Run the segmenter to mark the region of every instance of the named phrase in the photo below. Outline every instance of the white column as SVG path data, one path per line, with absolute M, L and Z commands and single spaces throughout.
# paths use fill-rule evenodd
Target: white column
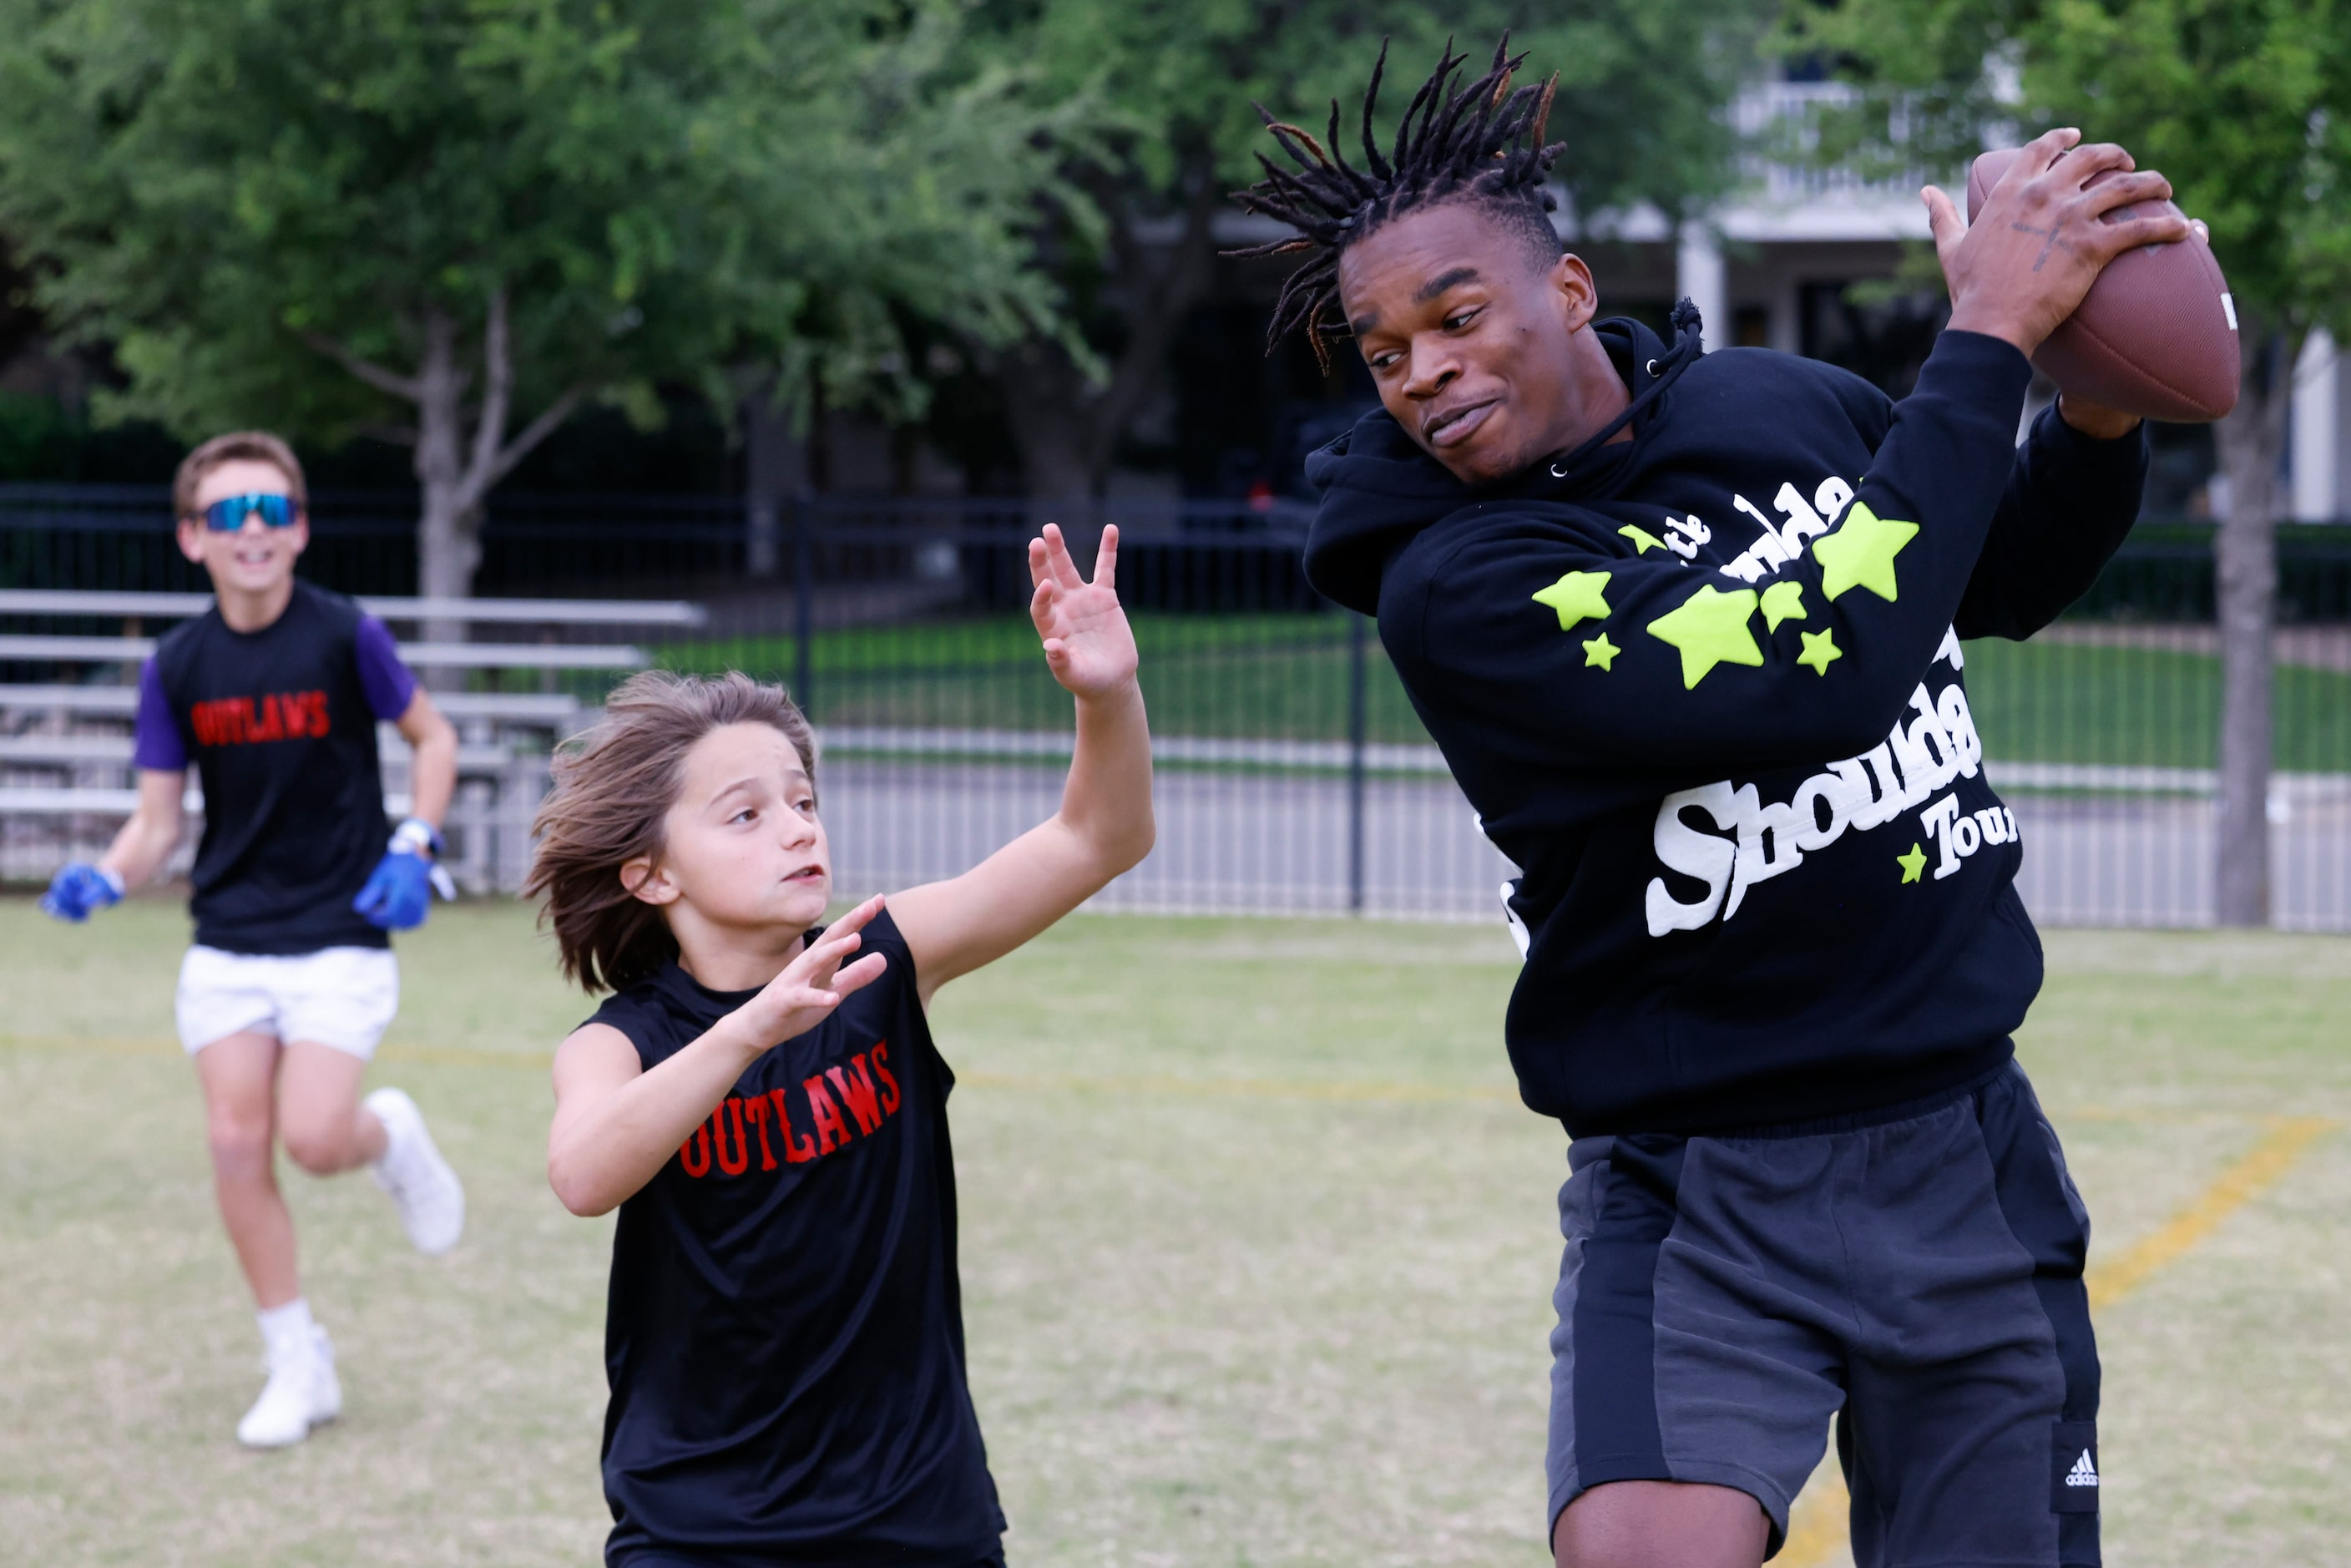
M 1769 347 L 1782 353 L 1796 354 L 1802 352 L 1802 325 L 1801 319 L 1801 290 L 1797 278 L 1791 275 L 1780 277 L 1774 285 L 1770 304 Z
M 1679 296 L 1691 299 L 1702 316 L 1705 341 L 1709 348 L 1726 346 L 1733 340 L 1725 261 L 1718 237 L 1704 222 L 1694 220 L 1683 225 L 1677 251 L 1677 289 Z
M 2332 336 L 2319 329 L 2310 332 L 2294 371 L 2291 406 L 2291 490 L 2293 517 L 2299 521 L 2330 520 L 2342 515 L 2341 388 L 2344 366 Z

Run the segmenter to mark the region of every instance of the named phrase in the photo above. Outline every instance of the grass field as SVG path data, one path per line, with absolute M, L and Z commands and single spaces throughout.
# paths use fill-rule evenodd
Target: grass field
M 1969 690 L 1991 754 L 2003 760 L 2209 768 L 2216 760 L 2220 674 L 2217 658 L 2191 653 L 2043 641 L 2022 644 L 1987 641 L 1967 645 Z M 1140 616 L 1135 621 L 1155 730 L 1172 735 L 1339 740 L 1346 735 L 1349 663 L 1346 621 L 1341 616 Z M 811 651 L 813 712 L 825 724 L 1050 729 L 1067 725 L 1067 699 L 1046 674 L 1026 620 L 1007 618 L 831 631 L 816 635 Z M 2351 674 L 2283 664 L 2275 677 L 2276 766 L 2295 771 L 2351 772 Z M 693 670 L 742 669 L 789 682 L 796 656 L 789 638 L 739 638 L 676 645 L 658 651 L 664 664 Z M 1426 737 L 1374 639 L 1366 682 L 1366 735 L 1375 742 L 1426 743 Z
M 1498 1036 L 1514 958 L 1500 930 L 1327 923 L 1082 918 L 939 998 L 936 1032 L 965 1078 L 955 1103 L 974 1385 L 1022 1566 L 1542 1563 L 1541 1452 L 1561 1134 L 1514 1103 Z M 193 1084 L 170 1038 L 170 990 L 184 921 L 171 902 L 141 898 L 79 931 L 50 925 L 25 900 L 0 902 L 0 1561 L 35 1564 L 558 1564 L 591 1561 L 604 1526 L 595 1472 L 606 1223 L 567 1217 L 544 1186 L 545 1051 L 588 1007 L 559 988 L 526 915 L 510 906 L 457 906 L 402 945 L 409 995 L 374 1076 L 412 1089 L 470 1184 L 473 1228 L 449 1259 L 417 1259 L 365 1178 L 287 1178 L 307 1248 L 308 1291 L 340 1347 L 348 1414 L 296 1451 L 242 1453 L 229 1429 L 258 1385 L 256 1335 L 210 1203 Z M 2022 1043 L 2098 1221 L 2095 1261 L 2147 1265 L 2102 1311 L 2108 1560 L 2142 1568 L 2341 1563 L 2351 1531 L 2350 1135 L 2335 1131 L 2233 1188 L 2214 1184 L 2292 1116 L 2351 1121 L 2351 942 L 2316 937 L 2053 933 L 2051 984 Z M 1841 1561 L 1826 1511 L 1809 1503 L 1785 1563 Z

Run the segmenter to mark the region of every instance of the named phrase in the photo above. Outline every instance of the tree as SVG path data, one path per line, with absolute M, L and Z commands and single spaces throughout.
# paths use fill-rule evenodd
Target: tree
M 729 407 L 728 373 L 757 362 L 824 382 L 838 398 L 919 399 L 898 340 L 906 315 L 943 314 L 984 344 L 1052 337 L 1055 292 L 1030 263 L 1032 214 L 1078 122 L 1069 106 L 1041 106 L 1018 72 L 957 65 L 957 12 L 940 0 L 0 0 L 0 224 L 17 242 L 50 319 L 72 335 L 110 342 L 129 380 L 105 412 L 157 418 L 186 434 L 251 422 L 334 442 L 365 431 L 413 444 L 421 495 L 420 578 L 426 595 L 469 592 L 488 491 L 588 397 L 654 417 L 656 381 L 701 381 Z
M 996 358 L 1007 413 L 1032 496 L 1078 500 L 1099 493 L 1117 443 L 1149 391 L 1185 316 L 1210 287 L 1216 257 L 1210 228 L 1230 189 L 1257 178 L 1252 154 L 1270 146 L 1251 101 L 1320 126 L 1328 99 L 1341 99 L 1351 126 L 1382 37 L 1393 38 L 1382 120 L 1391 127 L 1451 29 L 1475 57 L 1526 14 L 1493 0 L 1466 0 L 1437 16 L 1425 5 L 1387 0 L 987 0 L 980 22 L 1034 64 L 1050 92 L 1095 88 L 1119 116 L 1113 155 L 1069 171 L 1106 222 L 1098 236 L 1071 225 L 1054 233 L 1057 265 L 1093 355 L 1038 338 Z M 1760 0 L 1569 0 L 1512 36 L 1534 71 L 1562 73 L 1552 132 L 1570 145 L 1556 172 L 1580 213 L 1590 214 L 1649 200 L 1678 216 L 1730 184 L 1735 139 L 1721 111 L 1737 86 L 1754 72 Z
M 2351 328 L 2351 7 L 2315 0 L 1809 0 L 1794 15 L 1792 45 L 1837 57 L 1866 90 L 1867 123 L 1883 128 L 1897 100 L 1913 150 L 1954 167 L 1992 138 L 2018 141 L 2051 125 L 2075 124 L 2093 139 L 2118 141 L 2170 179 L 2182 209 L 2204 220 L 2233 294 L 2245 373 L 2240 404 L 2214 433 L 2230 494 L 2216 539 L 2223 674 L 2218 891 L 2223 924 L 2266 925 L 2270 909 L 2267 796 L 2272 756 L 2272 649 L 2276 578 L 2274 529 L 2294 367 L 2311 330 Z

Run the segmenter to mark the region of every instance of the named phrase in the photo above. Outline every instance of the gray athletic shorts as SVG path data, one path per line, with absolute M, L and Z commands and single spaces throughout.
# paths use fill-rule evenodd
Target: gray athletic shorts
M 1984 1082 L 1931 1099 L 1860 1115 L 1707 1136 L 1631 1134 L 1576 1140 L 1560 1204 L 1566 1244 L 1558 1290 L 1548 1471 L 1551 1521 L 1586 1489 L 1624 1479 L 1712 1483 L 1748 1491 L 1771 1516 L 1773 1553 L 1785 1537 L 1791 1500 L 1822 1458 L 1832 1416 L 1852 1500 L 1852 1538 L 1857 1568 L 1945 1564 L 2092 1568 L 2098 1563 L 2096 1418 L 2100 1372 L 2082 1281 L 2089 1220 L 2023 1072 L 2011 1063 Z

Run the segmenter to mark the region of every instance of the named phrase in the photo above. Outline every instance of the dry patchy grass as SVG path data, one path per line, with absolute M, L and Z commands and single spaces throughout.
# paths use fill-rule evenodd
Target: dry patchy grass
M 1542 1563 L 1541 1463 L 1561 1134 L 1516 1105 L 1498 1035 L 1515 958 L 1500 931 L 1332 923 L 1082 919 L 940 998 L 936 1032 L 966 1079 L 955 1100 L 974 1383 L 1022 1566 Z M 51 926 L 21 900 L 0 904 L 0 990 L 10 1003 L 0 1067 L 0 1536 L 12 1560 L 63 1563 L 567 1563 L 593 1559 L 605 1522 L 595 1479 L 605 1226 L 564 1216 L 542 1180 L 546 1051 L 588 1008 L 560 988 L 525 914 L 507 906 L 451 909 L 402 946 L 407 1004 L 373 1076 L 411 1088 L 470 1183 L 473 1229 L 450 1259 L 414 1258 L 371 1185 L 290 1176 L 311 1297 L 338 1338 L 350 1397 L 346 1419 L 290 1453 L 243 1454 L 228 1430 L 257 1385 L 257 1341 L 210 1201 L 192 1077 L 170 1043 L 170 988 L 185 925 L 170 904 L 141 899 L 78 932 Z M 2351 1204 L 2351 1137 L 2322 1141 L 2282 1184 L 2105 1317 L 2108 1541 L 2117 1561 L 2324 1563 L 2351 1531 L 2342 1225 Z M 2101 1253 L 2152 1232 L 2280 1113 L 2351 1116 L 2341 1020 L 2351 1009 L 2351 944 L 2317 938 L 2056 934 L 2050 988 L 2022 1043 L 2098 1220 Z

